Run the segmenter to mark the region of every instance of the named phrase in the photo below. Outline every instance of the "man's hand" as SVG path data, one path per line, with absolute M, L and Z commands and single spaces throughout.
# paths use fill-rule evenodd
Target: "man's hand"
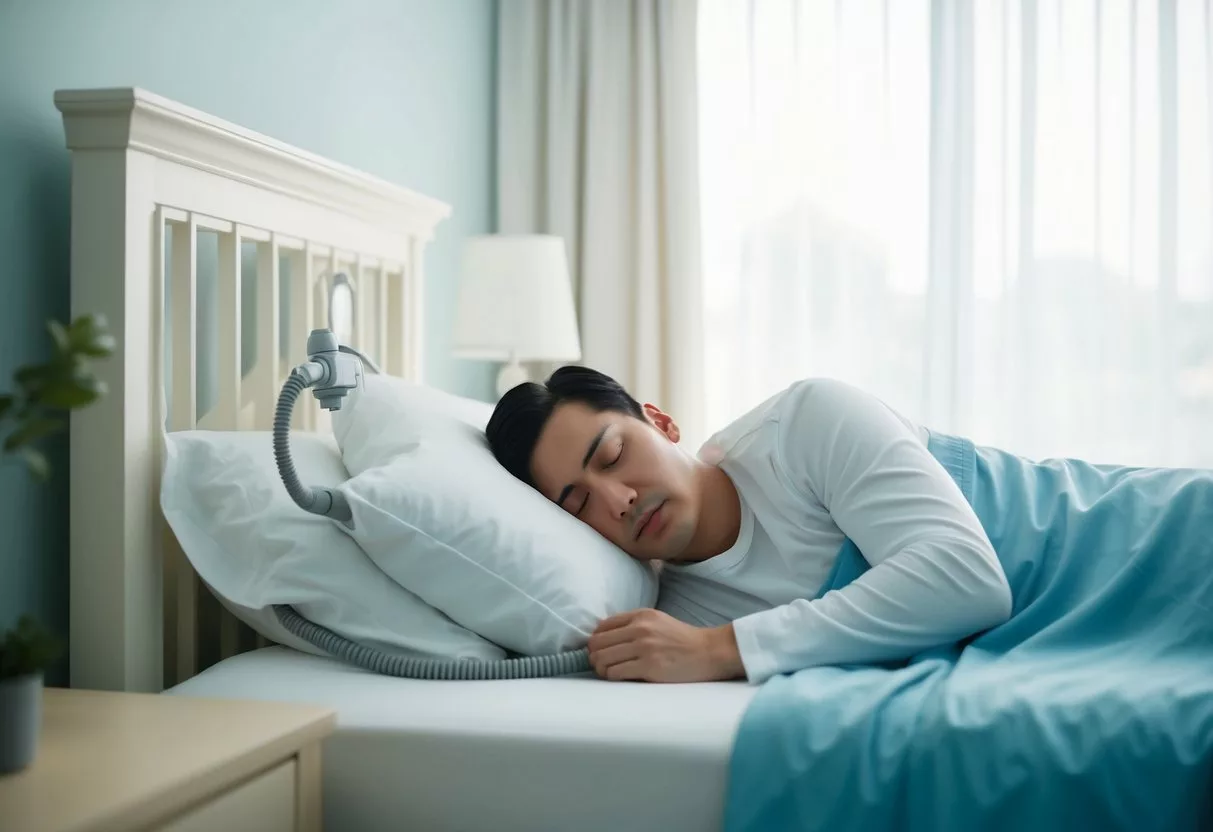
M 589 640 L 588 647 L 591 664 L 599 676 L 605 679 L 672 683 L 725 680 L 744 677 L 744 671 L 731 624 L 713 628 L 697 627 L 683 623 L 660 611 L 646 608 L 616 615 L 601 621 Z

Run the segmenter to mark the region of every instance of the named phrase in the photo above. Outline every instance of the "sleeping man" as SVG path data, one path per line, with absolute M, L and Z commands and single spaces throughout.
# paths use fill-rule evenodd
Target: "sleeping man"
M 902 662 L 935 649 L 976 645 L 993 656 L 1023 645 L 1061 645 L 1213 653 L 1213 471 L 1099 466 L 1073 460 L 1035 462 L 915 425 L 869 394 L 833 380 L 803 380 L 765 401 L 711 437 L 697 456 L 682 450 L 676 420 L 651 404 L 641 405 L 612 379 L 591 369 L 565 366 L 543 383 L 520 384 L 500 399 L 485 433 L 501 465 L 637 559 L 662 562 L 659 608 L 636 610 L 601 621 L 588 644 L 595 673 L 609 680 L 684 682 L 744 678 L 754 683 L 815 666 Z

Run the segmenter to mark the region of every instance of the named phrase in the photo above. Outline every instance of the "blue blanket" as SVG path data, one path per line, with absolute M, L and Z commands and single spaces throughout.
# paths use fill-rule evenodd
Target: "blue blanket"
M 725 816 L 726 832 L 797 830 L 921 830 L 927 832 L 1014 830 L 1188 830 L 1213 828 L 1213 471 L 1102 466 L 1071 460 L 1030 461 L 954 437 L 933 434 L 929 449 L 956 481 L 988 532 L 1008 575 L 1015 603 L 1008 622 L 972 637 L 889 665 L 811 668 L 771 679 L 760 689 L 740 724 L 731 761 Z M 851 542 L 846 544 L 822 593 L 845 586 L 869 567 Z

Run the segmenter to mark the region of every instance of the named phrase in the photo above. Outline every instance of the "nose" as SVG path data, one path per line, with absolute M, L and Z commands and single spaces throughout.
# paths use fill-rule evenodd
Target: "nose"
M 625 484 L 608 480 L 602 484 L 605 499 L 605 503 L 613 518 L 621 520 L 626 518 L 636 500 L 636 492 Z

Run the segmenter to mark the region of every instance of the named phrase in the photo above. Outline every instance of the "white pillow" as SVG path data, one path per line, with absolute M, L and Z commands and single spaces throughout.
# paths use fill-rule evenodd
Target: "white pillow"
M 601 618 L 627 610 L 655 605 L 658 581 L 652 571 L 506 471 L 492 455 L 483 432 L 492 407 L 382 375 L 366 375 L 363 389 L 351 392 L 331 423 L 352 478 L 339 487 L 350 503 L 354 519 L 348 533 L 388 575 L 459 624 L 508 649 L 530 655 L 581 648 Z
M 440 436 L 451 439 L 483 443 L 483 433 L 493 410 L 492 405 L 388 375 L 366 373 L 362 388 L 350 391 L 343 401 L 341 409 L 332 413 L 331 426 L 342 454 L 342 460 L 351 477 L 412 451 L 420 440 Z
M 455 623 L 394 582 L 371 562 L 363 551 L 329 519 L 303 511 L 291 500 L 279 478 L 270 432 L 222 432 L 200 431 L 169 432 L 165 440 L 166 459 L 161 488 L 161 508 L 184 552 L 201 579 L 239 619 L 270 640 L 310 653 L 324 653 L 283 628 L 271 605 L 290 604 L 307 619 L 353 641 L 398 655 L 488 659 L 505 658 L 505 651 Z M 291 434 L 292 459 L 304 484 L 334 486 L 348 478 L 333 438 L 297 430 Z

